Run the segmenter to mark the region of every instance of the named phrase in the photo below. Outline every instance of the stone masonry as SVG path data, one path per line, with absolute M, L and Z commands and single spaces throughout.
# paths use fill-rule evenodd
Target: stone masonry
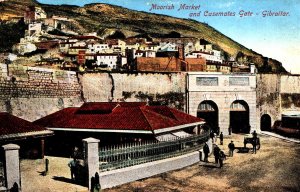
M 252 130 L 257 130 L 256 105 L 256 76 L 249 74 L 233 74 L 211 73 L 194 73 L 188 73 L 187 81 L 188 103 L 187 109 L 189 114 L 197 116 L 197 111 L 199 104 L 203 101 L 213 101 L 217 105 L 219 114 L 219 125 L 220 129 L 224 134 L 228 134 L 228 129 L 230 121 L 230 107 L 233 102 L 237 100 L 241 100 L 246 102 L 249 107 L 249 122 Z M 204 82 L 202 84 L 198 82 L 197 78 L 203 78 Z M 230 78 L 234 78 L 231 81 Z

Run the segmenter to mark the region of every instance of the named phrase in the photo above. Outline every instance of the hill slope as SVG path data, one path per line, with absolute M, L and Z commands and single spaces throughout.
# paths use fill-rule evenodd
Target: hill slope
M 186 37 L 194 37 L 203 38 L 219 47 L 230 55 L 234 57 L 238 55 L 242 55 L 242 59 L 252 62 L 257 63 L 261 70 L 272 68 L 272 72 L 285 72 L 285 70 L 280 62 L 265 57 L 251 50 L 236 42 L 210 26 L 204 23 L 188 19 L 181 19 L 168 16 L 148 13 L 131 10 L 117 6 L 105 4 L 89 4 L 82 7 L 66 5 L 58 6 L 52 5 L 40 4 L 34 0 L 24 0 L 21 2 L 18 0 L 8 0 L 10 1 L 3 2 L 0 8 L 0 15 L 17 15 L 22 16 L 27 5 L 39 5 L 47 12 L 48 16 L 56 15 L 65 16 L 74 19 L 72 28 L 79 32 L 88 32 L 95 31 L 104 36 L 111 33 L 117 29 L 123 32 L 127 36 L 131 36 L 141 34 L 148 34 L 152 36 L 159 36 L 158 32 L 161 34 L 167 34 L 173 31 L 175 31 Z

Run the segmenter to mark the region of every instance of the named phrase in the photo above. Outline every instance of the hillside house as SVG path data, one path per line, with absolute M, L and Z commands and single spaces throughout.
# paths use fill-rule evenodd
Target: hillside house
M 46 13 L 41 7 L 33 6 L 28 6 L 25 11 L 24 16 L 24 22 L 28 24 L 40 19 L 45 19 L 47 18 L 47 14 Z
M 208 52 L 200 51 L 194 51 L 185 55 L 186 58 L 197 58 L 201 57 L 205 58 L 207 62 L 217 63 L 221 63 L 220 64 L 224 61 L 222 61 L 220 52 L 219 52 L 215 50 L 213 51 Z
M 108 44 L 101 43 L 95 42 L 91 42 L 87 43 L 88 48 L 87 53 L 112 53 L 112 50 L 110 49 Z
M 101 67 L 106 67 L 112 69 L 117 69 L 117 68 L 122 66 L 127 63 L 127 59 L 118 53 L 97 53 L 96 56 L 96 64 Z

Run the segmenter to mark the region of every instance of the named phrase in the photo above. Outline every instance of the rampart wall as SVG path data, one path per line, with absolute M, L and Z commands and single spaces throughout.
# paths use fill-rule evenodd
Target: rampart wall
M 186 105 L 185 93 L 186 77 L 185 73 L 130 73 L 132 74 L 124 73 L 106 73 L 87 73 L 80 75 L 80 82 L 84 94 L 84 100 L 90 102 L 101 101 L 105 102 L 110 101 L 140 101 L 154 103 L 165 104 L 178 109 L 184 110 Z
M 8 69 L 6 65 L 0 65 L 0 111 L 5 111 L 22 118 L 31 121 L 35 120 L 66 107 L 77 106 L 82 103 L 81 94 L 81 87 L 78 81 L 76 72 L 71 72 L 65 71 L 23 66 L 17 65 L 10 65 Z

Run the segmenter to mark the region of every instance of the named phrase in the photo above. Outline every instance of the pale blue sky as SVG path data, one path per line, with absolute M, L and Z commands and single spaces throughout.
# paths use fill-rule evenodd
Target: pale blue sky
M 183 18 L 190 18 L 207 23 L 229 37 L 249 48 L 268 57 L 276 59 L 282 62 L 285 68 L 289 71 L 300 74 L 300 0 L 38 0 L 39 2 L 49 4 L 69 4 L 82 6 L 89 3 L 107 3 L 122 6 L 131 9 L 149 12 L 152 4 L 165 5 L 169 5 L 173 4 L 175 6 L 175 10 L 156 10 L 151 12 L 163 14 Z M 200 5 L 201 16 L 195 17 L 190 17 L 189 13 L 194 12 L 189 10 L 181 11 L 177 11 L 180 5 L 180 4 L 195 5 Z M 205 11 L 213 12 L 228 11 L 235 12 L 235 17 L 208 16 L 204 16 Z M 276 12 L 280 11 L 289 12 L 289 16 L 275 17 L 262 17 L 262 11 L 269 11 Z M 241 10 L 254 12 L 252 17 L 239 17 L 239 13 Z

